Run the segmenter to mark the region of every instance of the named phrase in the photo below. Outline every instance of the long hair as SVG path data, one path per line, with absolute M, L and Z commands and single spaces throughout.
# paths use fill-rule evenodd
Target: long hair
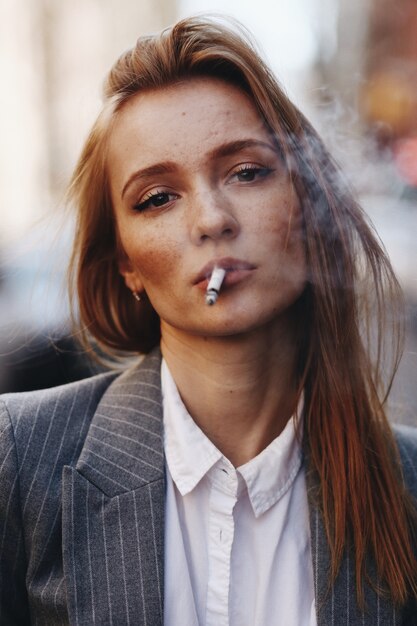
M 80 317 L 87 342 L 92 336 L 105 351 L 126 353 L 148 352 L 160 342 L 159 318 L 147 299 L 138 306 L 127 289 L 118 269 L 119 242 L 109 191 L 107 164 L 107 147 L 112 125 L 124 103 L 140 91 L 161 89 L 182 80 L 207 76 L 224 80 L 247 93 L 272 135 L 289 171 L 302 207 L 309 281 L 299 303 L 303 307 L 298 366 L 299 391 L 304 390 L 305 447 L 320 488 L 316 495 L 321 510 L 331 553 L 330 579 L 335 580 L 345 549 L 354 550 L 358 601 L 363 604 L 362 583 L 369 574 L 366 565 L 369 556 L 376 564 L 375 588 L 387 590 L 395 603 L 402 604 L 410 593 L 417 594 L 417 568 L 412 549 L 411 530 L 412 505 L 403 486 L 399 457 L 385 412 L 385 402 L 401 353 L 401 332 L 396 326 L 395 305 L 401 309 L 402 296 L 389 260 L 338 169 L 314 129 L 287 97 L 245 33 L 237 26 L 229 29 L 222 22 L 190 17 L 155 36 L 140 38 L 134 47 L 122 55 L 108 74 L 104 89 L 104 107 L 86 142 L 70 186 L 70 196 L 79 211 L 70 275 L 78 295 Z M 384 352 L 386 335 L 394 339 Z M 390 369 L 383 354 L 391 356 Z M 385 334 L 387 326 L 392 325 L 389 336 Z

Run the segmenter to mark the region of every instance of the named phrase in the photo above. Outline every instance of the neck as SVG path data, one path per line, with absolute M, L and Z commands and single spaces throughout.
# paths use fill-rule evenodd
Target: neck
M 222 453 L 237 467 L 253 458 L 281 433 L 296 407 L 297 395 L 295 368 L 297 354 L 293 324 L 288 323 L 285 328 L 276 329 L 269 327 L 244 336 L 222 337 L 202 337 L 185 335 L 175 329 L 162 327 L 161 349 L 186 408 L 197 424 Z

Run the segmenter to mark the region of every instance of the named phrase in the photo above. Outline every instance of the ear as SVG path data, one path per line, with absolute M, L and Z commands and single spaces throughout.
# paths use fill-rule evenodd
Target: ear
M 134 269 L 131 262 L 128 258 L 124 252 L 121 256 L 118 263 L 119 272 L 124 279 L 126 285 L 132 292 L 136 292 L 140 293 L 144 291 L 143 283 L 139 274 L 136 269 Z

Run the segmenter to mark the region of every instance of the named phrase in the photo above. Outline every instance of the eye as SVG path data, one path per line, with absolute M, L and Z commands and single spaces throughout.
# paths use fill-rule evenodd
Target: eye
M 253 182 L 260 178 L 264 178 L 270 174 L 273 170 L 268 167 L 262 167 L 258 165 L 246 163 L 241 165 L 232 173 L 231 178 L 233 180 L 237 180 L 240 182 Z
M 152 191 L 145 195 L 143 200 L 133 205 L 133 209 L 137 212 L 143 212 L 149 209 L 151 210 L 162 207 L 167 204 L 168 204 L 174 200 L 178 197 L 176 194 L 165 191 Z

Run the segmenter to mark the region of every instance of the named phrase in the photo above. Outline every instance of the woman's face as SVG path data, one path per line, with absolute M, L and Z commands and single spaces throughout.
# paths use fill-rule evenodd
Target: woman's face
M 119 266 L 128 288 L 134 291 L 145 292 L 161 319 L 161 330 L 205 336 L 222 336 L 248 332 L 278 321 L 304 290 L 306 271 L 301 212 L 298 200 L 273 141 L 250 99 L 236 87 L 211 78 L 195 78 L 166 88 L 135 95 L 121 110 L 111 135 L 108 162 L 112 199 L 122 252 Z M 205 302 L 205 292 L 209 276 L 214 266 L 224 267 L 226 275 L 217 304 L 209 307 Z

